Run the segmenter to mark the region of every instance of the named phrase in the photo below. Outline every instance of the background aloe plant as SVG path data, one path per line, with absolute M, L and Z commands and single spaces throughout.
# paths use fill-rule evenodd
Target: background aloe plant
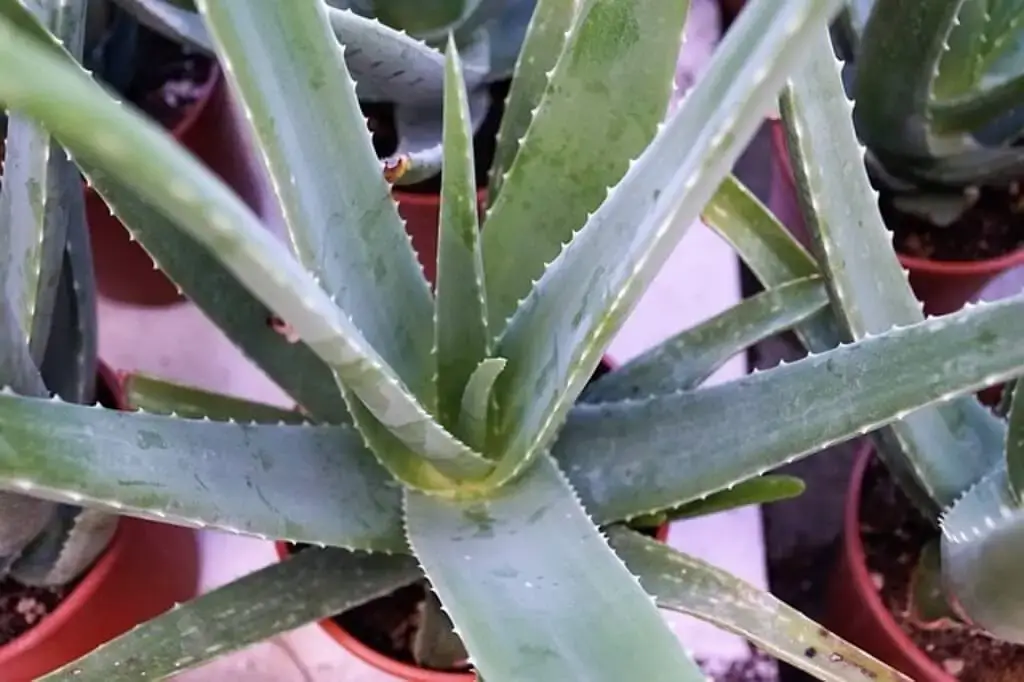
M 686 6 L 684 0 L 587 0 L 574 4 L 540 0 L 524 40 L 500 143 L 500 188 L 480 233 L 475 210 L 468 102 L 457 46 L 449 44 L 443 57 L 446 108 L 437 292 L 432 294 L 415 261 L 359 111 L 356 86 L 337 40 L 339 13 L 315 0 L 269 3 L 199 0 L 199 16 L 252 127 L 289 231 L 291 255 L 237 197 L 158 128 L 109 96 L 42 27 L 22 0 L 0 0 L 0 103 L 42 125 L 66 147 L 91 183 L 185 292 L 302 407 L 310 423 L 296 424 L 298 414 L 171 386 L 156 386 L 165 413 L 180 405 L 188 415 L 106 412 L 22 395 L 0 395 L 0 486 L 147 518 L 319 545 L 166 613 L 46 678 L 84 680 L 159 679 L 291 628 L 362 604 L 425 576 L 485 679 L 702 680 L 703 676 L 660 617 L 654 603 L 706 619 L 827 680 L 905 679 L 777 601 L 694 559 L 638 535 L 623 524 L 720 507 L 756 490 L 763 472 L 836 442 L 897 422 L 915 411 L 1024 372 L 1022 298 L 920 322 L 839 346 L 842 318 L 826 308 L 827 286 L 814 260 L 727 174 L 789 73 L 824 36 L 839 0 L 753 0 L 728 35 L 703 78 L 662 127 Z M 611 338 L 704 205 L 706 216 L 752 265 L 769 289 L 583 389 Z M 755 340 L 793 324 L 819 355 L 722 385 L 698 387 L 717 365 Z

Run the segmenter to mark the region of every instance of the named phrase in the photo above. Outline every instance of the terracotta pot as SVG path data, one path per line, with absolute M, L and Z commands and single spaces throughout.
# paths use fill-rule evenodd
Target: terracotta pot
M 409 235 L 427 279 L 432 285 L 435 284 L 440 204 L 440 195 L 434 194 L 406 192 L 396 188 L 391 192 L 398 205 L 399 213 L 406 222 L 406 230 Z M 478 210 L 481 217 L 485 214 L 487 198 L 487 189 L 479 189 L 477 193 Z
M 899 261 L 909 272 L 909 281 L 917 297 L 924 305 L 925 313 L 929 315 L 942 315 L 958 310 L 976 295 L 994 278 L 1007 270 L 1024 264 L 1024 248 L 997 258 L 978 261 L 940 261 L 898 254 Z M 788 156 L 784 129 L 780 121 L 771 121 L 772 149 L 772 175 L 769 207 L 803 244 L 808 245 L 809 240 L 798 205 L 794 177 Z
M 198 591 L 199 562 L 196 537 L 190 529 L 124 517 L 120 521 L 110 545 L 63 601 L 34 628 L 0 648 L 0 677 L 6 682 L 29 682 L 87 653 L 101 644 L 162 613 L 176 604 L 192 598 Z M 101 365 L 99 374 L 103 393 L 112 398 L 109 404 L 124 405 L 118 380 L 108 367 Z
M 865 551 L 860 534 L 860 514 L 862 485 L 867 467 L 874 454 L 874 447 L 866 442 L 858 452 L 845 504 L 841 555 L 832 574 L 828 590 L 826 619 L 824 624 L 840 636 L 908 675 L 917 682 L 955 682 L 954 678 L 948 675 L 922 651 L 913 642 L 903 631 L 887 608 L 876 590 L 867 568 Z
M 174 138 L 227 183 L 253 210 L 259 210 L 259 183 L 247 153 L 248 142 L 231 109 L 229 89 L 216 63 L 202 89 L 203 94 L 171 132 Z M 183 300 L 177 289 L 161 271 L 155 269 L 152 260 L 139 244 L 131 239 L 120 221 L 114 217 L 96 192 L 86 188 L 86 211 L 91 236 L 97 283 L 101 294 L 116 301 L 143 306 L 167 305 Z

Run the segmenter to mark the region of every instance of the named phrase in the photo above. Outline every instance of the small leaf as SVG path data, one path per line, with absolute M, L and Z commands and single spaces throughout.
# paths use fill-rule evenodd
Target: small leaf
M 414 660 L 421 666 L 437 670 L 453 670 L 466 665 L 468 656 L 464 646 L 454 630 L 450 619 L 444 611 L 442 605 L 434 592 L 428 591 L 426 598 L 420 605 L 419 617 L 411 647 Z
M 421 575 L 413 558 L 348 552 L 340 549 L 322 549 L 310 547 L 285 560 L 252 573 L 167 612 L 104 644 L 90 653 L 41 678 L 38 682 L 136 682 L 140 679 L 162 680 L 198 666 L 220 656 L 359 606 L 414 582 Z
M 140 24 L 173 41 L 184 44 L 208 54 L 214 54 L 214 47 L 202 17 L 197 14 L 195 10 L 184 9 L 171 2 L 164 0 L 112 0 L 136 19 Z
M 685 653 L 651 601 L 607 545 L 576 500 L 573 492 L 550 458 L 544 457 L 486 501 L 457 503 L 408 491 L 406 498 L 406 525 L 410 542 L 426 574 L 463 639 L 474 665 L 485 678 L 499 680 L 577 680 L 617 682 L 630 679 L 658 682 L 703 681 L 703 675 Z
M 758 342 L 804 321 L 826 306 L 828 297 L 823 280 L 816 275 L 770 289 L 745 300 L 722 313 L 659 344 L 588 386 L 581 396 L 582 401 L 594 403 L 640 398 L 694 388 L 700 384 L 732 357 Z
M 488 434 L 488 418 L 493 401 L 492 390 L 495 382 L 507 364 L 504 358 L 488 358 L 481 361 L 468 380 L 462 397 L 458 422 L 458 433 L 472 446 L 481 451 L 485 450 Z
M 805 491 L 805 484 L 799 478 L 781 475 L 766 475 L 741 482 L 730 488 L 716 492 L 701 500 L 696 500 L 671 511 L 668 515 L 672 520 L 684 519 L 707 515 L 750 505 L 767 504 L 797 497 Z
M 1008 429 L 1005 454 L 1010 491 L 1019 506 L 1024 499 L 1024 391 L 1018 391 L 1016 383 L 1013 388 L 1008 419 Z
M 172 415 L 188 419 L 199 419 L 208 418 L 215 421 L 232 421 L 271 424 L 283 423 L 290 424 L 300 424 L 307 420 L 300 412 L 215 393 L 179 384 L 143 374 L 133 373 L 125 378 L 123 386 L 125 401 L 130 408 L 158 414 Z
M 941 545 L 938 539 L 925 544 L 912 573 L 909 591 L 908 613 L 914 625 L 921 628 L 943 628 L 955 626 L 960 619 L 949 603 L 942 584 L 941 565 Z
M 125 413 L 0 394 L 0 486 L 64 502 L 89 505 L 109 511 L 185 525 L 209 526 L 239 533 L 363 549 L 399 551 L 405 548 L 400 528 L 399 491 L 363 445 L 360 435 L 349 426 L 273 426 L 185 420 L 153 415 Z
M 784 603 L 723 571 L 629 530 L 619 528 L 610 530 L 609 537 L 612 546 L 648 592 L 654 596 L 659 606 L 699 618 L 730 632 L 740 635 L 765 651 L 821 680 L 833 682 L 860 682 L 864 680 L 912 682 L 909 678 L 837 637 Z
M 10 569 L 10 576 L 24 585 L 45 586 L 66 586 L 83 574 L 108 546 L 116 531 L 119 517 L 99 510 L 82 508 L 70 505 L 57 505 L 56 513 L 43 531 L 36 535 L 20 554 Z
M 458 420 L 461 400 L 470 377 L 489 351 L 483 267 L 480 248 L 472 136 L 467 96 L 464 88 L 460 58 L 454 42 L 450 38 L 446 53 L 446 87 L 444 103 L 444 157 L 440 203 L 434 331 L 437 365 L 438 416 L 441 423 L 452 429 Z

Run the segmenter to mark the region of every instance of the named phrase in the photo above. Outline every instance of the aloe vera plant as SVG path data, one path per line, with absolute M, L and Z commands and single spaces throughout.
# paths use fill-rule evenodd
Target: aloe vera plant
M 443 176 L 437 287 L 432 293 L 415 260 L 363 121 L 350 65 L 354 45 L 338 34 L 337 12 L 317 0 L 270 3 L 199 0 L 197 16 L 248 118 L 289 229 L 288 247 L 269 235 L 240 200 L 157 127 L 112 99 L 18 0 L 0 0 L 0 103 L 41 126 L 63 144 L 96 190 L 196 304 L 295 399 L 301 411 L 285 411 L 148 380 L 130 389 L 153 412 L 110 413 L 18 394 L 0 395 L 0 487 L 120 513 L 313 546 L 166 613 L 43 679 L 116 680 L 158 679 L 426 579 L 478 675 L 489 680 L 704 680 L 655 605 L 701 617 L 826 680 L 907 679 L 770 597 L 691 557 L 640 536 L 628 527 L 771 498 L 779 480 L 757 478 L 775 466 L 903 419 L 908 413 L 1024 373 L 1022 298 L 911 324 L 837 347 L 839 322 L 827 306 L 826 282 L 813 259 L 757 212 L 725 211 L 738 251 L 755 261 L 768 290 L 586 386 L 604 350 L 662 264 L 710 198 L 713 213 L 725 191 L 742 205 L 744 194 L 726 175 L 783 84 L 839 8 L 839 0 L 754 0 L 731 30 L 704 76 L 666 124 L 658 125 L 671 91 L 672 71 L 687 7 L 685 0 L 582 0 L 566 12 L 566 2 L 539 0 L 517 64 L 502 146 L 503 180 L 482 227 L 473 208 L 471 129 L 465 76 L 453 37 L 445 50 Z M 793 325 L 822 352 L 797 363 L 708 388 L 700 385 L 717 366 L 759 338 Z M 616 106 L 592 107 L 593 92 Z

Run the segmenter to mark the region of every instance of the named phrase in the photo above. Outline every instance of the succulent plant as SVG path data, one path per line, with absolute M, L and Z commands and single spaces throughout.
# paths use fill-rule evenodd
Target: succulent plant
M 159 679 L 287 630 L 353 608 L 425 577 L 480 675 L 489 680 L 704 680 L 654 605 L 706 619 L 826 680 L 906 679 L 771 597 L 704 563 L 630 531 L 629 525 L 766 498 L 764 472 L 831 444 L 898 422 L 912 412 L 1024 373 L 1022 298 L 912 324 L 838 347 L 842 319 L 827 304 L 826 282 L 814 261 L 728 173 L 790 72 L 824 36 L 840 0 L 752 0 L 683 104 L 662 126 L 687 4 L 684 0 L 539 0 L 518 61 L 497 154 L 500 185 L 483 227 L 476 222 L 468 99 L 457 46 L 445 48 L 443 177 L 436 291 L 431 292 L 417 264 L 364 124 L 351 74 L 336 38 L 338 13 L 316 0 L 269 3 L 199 0 L 199 15 L 253 131 L 288 227 L 290 252 L 234 194 L 159 128 L 111 98 L 35 20 L 21 0 L 0 0 L 0 103 L 44 127 L 64 145 L 95 189 L 192 300 L 302 408 L 288 411 L 166 384 L 135 385 L 134 396 L 162 413 L 118 413 L 10 394 L 0 396 L 0 487 L 147 518 L 315 546 L 170 611 L 43 679 L 105 681 Z M 767 290 L 586 386 L 604 350 L 669 254 L 701 211 L 756 269 Z M 699 386 L 715 367 L 760 338 L 792 326 L 820 353 L 798 362 L 716 386 Z
M 88 231 L 85 224 L 83 185 L 76 167 L 46 131 L 24 116 L 12 115 L 0 140 L 0 288 L 0 331 L 0 381 L 12 390 L 42 399 L 54 395 L 73 403 L 91 404 L 96 398 L 97 356 L 95 293 Z M 117 524 L 115 515 L 18 494 L 16 490 L 0 494 L 0 577 L 11 577 L 26 585 L 50 587 L 62 586 L 76 579 L 106 547 Z M 41 7 L 40 20 L 61 39 L 72 53 L 81 54 L 83 15 L 71 5 L 53 4 Z
M 878 180 L 900 195 L 899 207 L 925 216 L 941 226 L 950 223 L 977 200 L 979 186 L 1005 187 L 1024 176 L 1024 150 L 1018 145 L 1024 131 L 1024 59 L 1020 50 L 1024 35 L 1024 14 L 1017 0 L 943 0 L 923 5 L 912 0 L 857 0 L 850 3 L 837 27 L 836 38 L 849 62 L 848 89 L 856 104 L 855 119 L 859 136 L 871 153 L 869 159 Z

